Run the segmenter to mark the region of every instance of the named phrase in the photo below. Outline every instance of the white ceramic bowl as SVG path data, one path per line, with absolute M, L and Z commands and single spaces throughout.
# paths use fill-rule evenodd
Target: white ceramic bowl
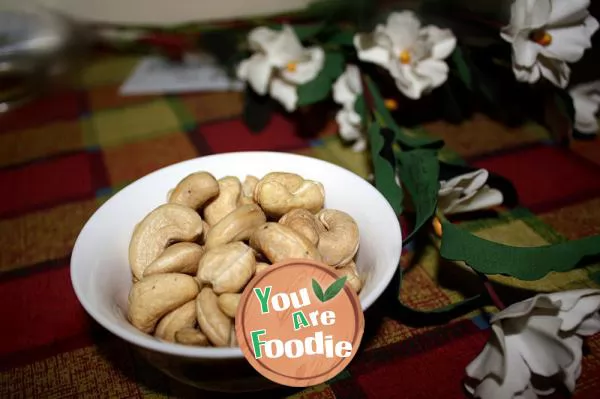
M 83 307 L 100 325 L 131 344 L 143 354 L 149 362 L 176 379 L 205 389 L 225 391 L 238 391 L 262 389 L 266 381 L 250 367 L 239 348 L 214 348 L 192 347 L 162 342 L 138 331 L 126 319 L 127 300 L 132 281 L 128 260 L 128 245 L 134 226 L 152 210 L 166 201 L 168 191 L 189 174 L 198 171 L 208 171 L 216 177 L 237 176 L 242 179 L 249 174 L 259 177 L 273 171 L 292 172 L 323 183 L 326 195 L 325 206 L 345 211 L 357 221 L 360 231 L 360 247 L 357 258 L 357 268 L 366 281 L 359 297 L 364 311 L 382 294 L 392 278 L 399 264 L 402 238 L 400 226 L 392 208 L 383 196 L 366 180 L 339 166 L 313 158 L 293 154 L 272 152 L 237 152 L 202 157 L 171 165 L 143 177 L 121 190 L 100 207 L 84 226 L 75 244 L 71 260 L 71 279 L 76 294 Z

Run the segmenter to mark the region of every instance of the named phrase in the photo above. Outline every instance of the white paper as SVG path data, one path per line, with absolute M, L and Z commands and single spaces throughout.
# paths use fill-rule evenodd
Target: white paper
M 120 95 L 133 95 L 167 93 L 177 93 L 211 91 L 241 91 L 245 85 L 241 82 L 228 77 L 224 69 L 220 66 L 209 56 L 201 54 L 187 54 L 182 62 L 178 63 L 156 56 L 144 57 L 120 89 Z

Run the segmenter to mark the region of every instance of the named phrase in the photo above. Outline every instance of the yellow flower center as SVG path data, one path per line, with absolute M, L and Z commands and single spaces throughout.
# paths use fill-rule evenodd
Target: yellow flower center
M 442 235 L 442 226 L 440 221 L 438 217 L 434 217 L 432 223 L 435 234 L 439 237 L 443 236 Z
M 530 38 L 533 41 L 543 46 L 547 46 L 551 44 L 552 42 L 552 37 L 547 31 L 543 30 L 536 30 L 531 33 Z
M 403 64 L 407 64 L 411 62 L 411 55 L 409 51 L 405 50 L 404 50 L 400 53 L 399 58 L 400 62 Z
M 290 72 L 295 72 L 297 69 L 297 63 L 295 62 L 289 62 L 286 67 L 287 71 Z
M 398 103 L 393 99 L 385 99 L 384 103 L 386 108 L 389 110 L 396 110 L 398 107 Z

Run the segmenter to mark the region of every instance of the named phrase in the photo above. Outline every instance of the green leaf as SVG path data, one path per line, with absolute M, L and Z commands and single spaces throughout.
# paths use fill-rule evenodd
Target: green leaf
M 368 114 L 367 111 L 366 103 L 364 97 L 364 95 L 360 94 L 362 95 L 358 95 L 355 102 L 354 107 L 355 112 L 356 112 L 361 115 L 361 120 L 366 120 Z
M 297 107 L 313 104 L 322 101 L 329 95 L 330 89 L 330 80 L 327 75 L 322 72 L 316 78 L 309 82 L 298 87 L 298 98 Z
M 319 102 L 325 99 L 329 94 L 331 90 L 333 81 L 343 72 L 344 66 L 344 58 L 340 52 L 327 52 L 325 56 L 324 66 L 320 73 L 311 81 L 298 87 L 298 106 L 303 106 Z
M 564 272 L 574 269 L 588 257 L 600 256 L 600 235 L 564 242 L 558 244 L 538 247 L 513 247 L 480 238 L 446 221 L 442 223 L 442 242 L 440 250 L 441 257 L 454 261 L 462 261 L 475 270 L 485 274 L 503 274 L 527 281 L 539 280 L 551 272 Z
M 334 298 L 344 287 L 345 283 L 347 279 L 347 276 L 343 276 L 330 285 L 325 292 L 323 298 L 324 300 L 321 302 L 325 302 L 330 300 Z
M 410 151 L 401 152 L 397 155 L 399 167 L 398 168 L 401 181 L 411 196 L 415 207 L 416 217 L 415 227 L 411 233 L 403 241 L 408 242 L 425 224 L 434 215 L 437 204 L 439 185 L 438 177 L 440 168 L 436 150 L 419 149 Z
M 384 126 L 394 131 L 396 137 L 396 141 L 402 145 L 409 148 L 421 148 L 425 147 L 432 148 L 439 148 L 443 146 L 443 140 L 434 138 L 412 136 L 407 133 L 397 125 L 389 111 L 386 107 L 383 99 L 377 87 L 370 78 L 367 81 L 367 86 L 373 98 L 377 112 L 381 118 Z
M 346 46 L 353 46 L 354 32 L 348 31 L 339 31 L 334 34 L 328 38 L 327 42 L 341 45 Z
M 396 182 L 396 177 L 395 168 L 396 162 L 395 158 L 391 159 L 387 159 L 381 154 L 386 148 L 384 138 L 381 133 L 381 128 L 377 122 L 373 122 L 368 127 L 368 133 L 371 151 L 371 156 L 373 165 L 375 181 L 375 185 L 378 190 L 386 199 L 390 204 L 397 215 L 401 214 L 403 210 L 402 206 L 403 198 L 402 188 Z M 388 144 L 388 149 L 393 151 L 390 144 Z
M 344 72 L 345 64 L 345 60 L 342 53 L 333 51 L 327 51 L 325 57 L 324 66 L 323 71 L 332 81 L 336 79 Z
M 461 48 L 458 45 L 452 55 L 452 59 L 457 68 L 457 72 L 459 76 L 465 85 L 469 90 L 473 90 L 473 78 L 471 72 Z
M 326 24 L 321 22 L 321 23 L 310 24 L 304 25 L 296 25 L 292 26 L 293 29 L 301 42 L 312 38 L 318 35 L 326 26 Z
M 317 297 L 321 302 L 325 302 L 324 298 L 324 294 L 322 289 L 318 282 L 314 279 L 312 279 L 312 287 L 313 291 Z
M 600 271 L 595 271 L 597 272 L 590 273 L 589 277 L 590 277 L 591 281 L 592 280 L 598 284 L 600 284 Z

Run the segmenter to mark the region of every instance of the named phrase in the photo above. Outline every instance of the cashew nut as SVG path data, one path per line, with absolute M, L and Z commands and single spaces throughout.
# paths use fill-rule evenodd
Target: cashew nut
M 166 204 L 158 207 L 148 214 L 135 228 L 129 246 L 129 262 L 134 275 L 139 281 L 143 276 L 145 268 L 158 258 L 168 245 L 177 241 L 194 241 L 202 232 L 202 220 L 196 211 L 188 207 L 177 204 Z
M 254 252 L 251 248 L 242 242 L 235 242 L 215 247 L 207 251 L 200 260 L 197 275 L 198 280 L 203 283 L 210 283 L 214 292 L 218 294 L 229 292 L 230 293 L 240 292 L 254 274 L 256 264 Z
M 181 329 L 175 333 L 175 342 L 185 345 L 198 346 L 208 346 L 209 344 L 208 338 L 202 332 L 195 328 L 191 327 L 187 327 Z M 195 304 L 194 307 L 195 310 Z
M 267 263 L 262 262 L 258 262 L 257 264 L 256 262 L 255 273 L 256 274 L 258 274 L 262 272 L 267 269 L 270 265 Z
M 322 229 L 314 214 L 305 209 L 300 208 L 292 210 L 281 217 L 279 223 L 289 227 L 306 237 L 315 247 L 319 241 L 319 234 Z
M 346 276 L 347 278 L 346 283 L 349 284 L 352 289 L 357 293 L 361 291 L 363 283 L 357 271 L 356 265 L 353 261 L 339 268 L 335 269 L 335 270 L 340 277 Z
M 203 229 L 201 234 L 198 240 L 200 244 L 205 244 L 207 235 L 208 235 L 208 231 L 210 230 L 210 226 L 207 222 L 203 220 L 202 222 L 203 226 Z
M 319 236 L 318 249 L 322 256 L 323 261 L 329 265 L 336 267 L 343 265 L 351 261 L 357 253 L 359 245 L 359 234 L 358 225 L 351 216 L 344 212 L 332 209 L 323 209 L 316 216 L 324 229 Z
M 210 173 L 204 172 L 197 172 L 189 175 L 179 182 L 175 188 L 170 192 L 167 202 L 187 206 L 195 210 L 201 208 L 209 199 L 216 197 L 219 193 L 219 186 L 215 178 Z
M 255 229 L 266 221 L 266 216 L 258 205 L 254 204 L 250 204 L 240 206 L 216 224 L 212 226 L 206 238 L 205 247 L 208 249 L 235 241 L 242 241 L 247 240 Z
M 165 315 L 159 322 L 156 328 L 154 335 L 158 338 L 175 343 L 175 334 L 180 330 L 187 327 L 193 327 L 197 324 L 196 313 L 196 304 L 194 299 Z
M 277 219 L 293 209 L 301 208 L 306 209 L 312 213 L 316 213 L 323 208 L 325 199 L 325 193 L 323 185 L 318 182 L 304 179 L 300 176 L 292 173 L 272 172 L 263 177 L 256 186 L 254 196 L 255 201 L 259 204 L 267 215 Z
M 218 304 L 220 309 L 228 316 L 235 319 L 236 315 L 237 309 L 241 299 L 241 293 L 224 293 L 218 297 Z
M 250 204 L 255 203 L 254 198 L 254 194 L 255 188 L 258 183 L 259 179 L 251 175 L 247 175 L 242 185 L 242 195 L 240 198 L 240 205 L 246 204 Z
M 157 323 L 162 317 L 193 299 L 198 295 L 198 286 L 194 278 L 188 275 L 177 273 L 170 273 L 166 274 L 157 274 L 146 277 L 133 285 L 128 298 L 129 305 L 128 312 L 128 317 L 133 326 L 146 333 L 152 333 L 155 329 Z
M 242 189 L 240 181 L 237 177 L 228 176 L 218 180 L 219 192 L 218 196 L 211 201 L 204 209 L 204 218 L 210 226 L 213 226 L 238 207 Z
M 167 247 L 144 271 L 144 277 L 155 274 L 174 272 L 188 274 L 197 274 L 198 263 L 204 251 L 200 245 L 188 242 L 179 242 Z
M 211 288 L 206 287 L 201 290 L 196 299 L 197 318 L 201 331 L 207 336 L 209 341 L 214 345 L 218 347 L 228 346 L 230 343 L 230 336 L 233 323 L 232 319 L 222 312 L 218 305 L 218 298 Z
M 321 257 L 316 247 L 305 237 L 284 225 L 272 222 L 268 222 L 256 229 L 249 239 L 250 246 L 256 250 L 261 252 L 268 258 L 271 263 L 276 263 L 283 260 L 292 258 L 299 259 L 310 259 L 320 261 Z

